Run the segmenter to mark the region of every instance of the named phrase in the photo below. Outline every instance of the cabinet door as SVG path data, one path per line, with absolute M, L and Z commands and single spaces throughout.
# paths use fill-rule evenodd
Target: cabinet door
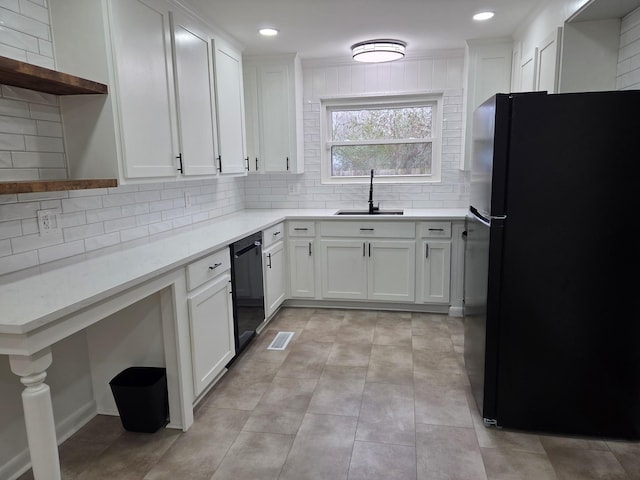
M 421 255 L 422 260 L 421 265 L 422 271 L 421 275 L 422 301 L 425 303 L 449 303 L 450 299 L 451 241 L 423 241 Z
M 553 33 L 544 40 L 538 49 L 537 86 L 536 90 L 543 91 L 550 93 L 556 93 L 558 88 L 559 69 L 560 59 L 560 50 L 559 46 L 561 41 L 562 28 L 557 28 Z
M 322 272 L 322 298 L 347 299 L 367 299 L 366 242 L 361 240 L 328 240 L 322 239 L 321 244 Z
M 265 314 L 266 318 L 272 315 L 283 302 L 286 294 L 285 271 L 285 253 L 284 242 L 281 241 L 274 244 L 263 252 L 264 285 L 265 295 Z
M 378 240 L 380 241 L 370 241 L 367 247 L 368 261 L 368 298 L 374 300 L 414 302 L 415 296 L 415 241 Z
M 262 66 L 259 70 L 260 96 L 262 108 L 261 117 L 262 132 L 261 136 L 263 160 L 266 172 L 285 172 L 289 170 L 290 160 L 291 155 L 289 137 L 289 77 L 287 65 L 273 65 L 271 66 Z
M 234 339 L 230 276 L 229 274 L 225 274 L 207 285 L 197 293 L 188 298 L 189 317 L 190 321 L 192 357 L 195 395 L 199 395 L 224 369 L 226 365 L 235 355 L 235 343 Z
M 213 73 L 209 40 L 204 32 L 198 31 L 184 15 L 172 13 L 172 28 L 174 52 L 174 60 L 181 159 L 184 175 L 215 175 L 217 172 L 214 147 L 215 115 Z
M 315 298 L 316 294 L 315 289 L 315 244 L 313 239 L 299 239 L 288 241 L 289 251 L 290 292 L 292 297 L 297 298 Z
M 260 168 L 265 169 L 260 165 L 261 161 L 259 127 L 258 83 L 257 72 L 257 67 L 254 65 L 243 64 L 243 78 L 244 96 L 245 112 L 246 154 L 249 163 L 248 166 L 248 172 L 257 172 Z
M 246 173 L 244 117 L 244 106 L 242 86 L 242 66 L 240 54 L 221 41 L 215 39 L 215 63 L 216 101 L 218 112 L 218 149 L 220 174 L 231 174 Z
M 115 0 L 110 3 L 112 10 L 112 38 L 116 63 L 117 89 L 121 138 L 126 177 L 177 177 L 177 134 L 175 122 L 175 105 L 171 48 L 171 37 L 168 6 L 163 2 L 159 1 L 148 4 L 138 0 Z

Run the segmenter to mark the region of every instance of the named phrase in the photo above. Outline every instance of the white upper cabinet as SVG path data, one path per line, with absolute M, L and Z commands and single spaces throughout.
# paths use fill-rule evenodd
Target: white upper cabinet
M 218 117 L 218 161 L 221 174 L 232 174 L 247 173 L 247 161 L 245 153 L 244 100 L 242 85 L 242 62 L 240 53 L 224 41 L 216 39 L 214 40 L 215 60 L 216 94 Z
M 214 146 L 215 120 L 214 87 L 210 35 L 198 29 L 190 18 L 179 12 L 172 12 L 172 33 L 178 117 L 180 140 L 180 166 L 184 175 L 215 175 L 217 171 Z
M 247 149 L 250 171 L 266 173 L 276 172 L 293 173 L 304 173 L 304 165 L 302 131 L 302 77 L 301 64 L 297 54 L 260 57 L 245 57 L 243 61 L 245 102 L 246 101 L 245 115 L 247 123 Z
M 107 84 L 109 88 L 109 96 L 88 96 L 60 99 L 70 178 L 118 178 L 121 183 L 133 183 L 178 180 L 188 177 L 213 178 L 218 174 L 220 163 L 216 158 L 223 154 L 223 170 L 226 165 L 224 155 L 229 152 L 228 168 L 223 173 L 242 172 L 244 144 L 241 64 L 239 54 L 235 54 L 235 67 L 219 59 L 219 49 L 215 50 L 216 68 L 221 69 L 223 107 L 216 109 L 216 80 L 214 73 L 213 31 L 208 25 L 192 16 L 176 4 L 162 0 L 51 0 L 49 4 L 56 52 L 57 67 L 61 70 Z M 224 114 L 225 127 L 219 128 L 217 115 Z M 230 124 L 235 128 L 233 137 L 229 135 Z

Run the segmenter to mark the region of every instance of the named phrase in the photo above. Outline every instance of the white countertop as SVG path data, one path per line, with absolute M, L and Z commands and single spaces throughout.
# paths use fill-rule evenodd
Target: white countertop
M 246 210 L 222 217 L 213 221 L 195 225 L 188 230 L 128 246 L 124 244 L 116 250 L 81 258 L 54 269 L 42 267 L 34 274 L 0 284 L 0 334 L 25 334 L 46 324 L 164 273 L 168 272 L 244 237 L 285 219 L 342 220 L 376 220 L 465 219 L 466 209 L 404 209 L 404 215 L 376 216 L 333 215 L 338 209 L 285 209 L 279 210 Z

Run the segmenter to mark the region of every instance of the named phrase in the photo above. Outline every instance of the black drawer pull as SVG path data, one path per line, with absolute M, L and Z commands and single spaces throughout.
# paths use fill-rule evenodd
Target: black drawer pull
M 374 231 L 374 228 L 360 228 L 361 231 Z
M 427 230 L 432 231 L 438 231 L 442 232 L 445 230 L 442 228 L 430 228 Z
M 294 231 L 308 231 L 308 228 L 294 227 Z
M 279 235 L 282 233 L 279 231 L 275 232 L 273 234 L 274 237 Z
M 216 263 L 212 266 L 209 266 L 209 269 L 212 270 L 216 269 L 217 268 L 222 265 L 222 262 L 218 262 L 220 263 Z

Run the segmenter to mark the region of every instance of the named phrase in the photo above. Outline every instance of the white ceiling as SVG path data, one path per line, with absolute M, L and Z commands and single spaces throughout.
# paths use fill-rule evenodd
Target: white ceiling
M 349 57 L 351 44 L 370 39 L 385 38 L 399 39 L 407 42 L 407 54 L 440 49 L 464 48 L 466 39 L 474 39 L 510 36 L 532 11 L 550 0 L 182 0 L 202 16 L 221 28 L 245 46 L 244 54 L 260 54 L 298 52 L 303 59 Z M 490 9 L 496 13 L 494 18 L 485 22 L 476 22 L 471 19 L 473 13 Z M 280 29 L 280 35 L 274 38 L 261 37 L 257 30 L 264 25 Z

